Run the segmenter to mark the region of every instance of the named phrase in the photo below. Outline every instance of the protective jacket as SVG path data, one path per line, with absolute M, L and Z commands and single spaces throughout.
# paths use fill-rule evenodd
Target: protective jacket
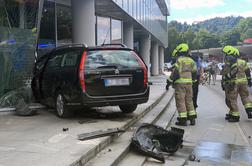
M 192 84 L 193 82 L 193 81 L 197 80 L 197 67 L 194 61 L 190 57 L 186 56 L 181 56 L 183 57 L 178 57 L 178 58 L 175 64 L 174 65 L 174 69 L 169 79 L 169 81 L 174 83 L 175 84 Z

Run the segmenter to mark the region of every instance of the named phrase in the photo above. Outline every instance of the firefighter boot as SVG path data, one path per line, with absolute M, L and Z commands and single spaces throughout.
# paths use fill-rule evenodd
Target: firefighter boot
M 181 126 L 187 126 L 187 118 L 182 118 L 178 117 L 177 120 L 177 122 L 175 122 L 176 125 Z
M 194 116 L 189 116 L 188 119 L 190 121 L 190 125 L 195 125 L 196 123 L 195 119 L 197 118 L 197 115 L 192 115 Z
M 239 122 L 240 117 L 238 116 L 229 115 L 231 116 L 229 117 L 228 122 Z
M 246 111 L 248 118 L 251 119 L 252 117 L 252 108 L 247 108 Z

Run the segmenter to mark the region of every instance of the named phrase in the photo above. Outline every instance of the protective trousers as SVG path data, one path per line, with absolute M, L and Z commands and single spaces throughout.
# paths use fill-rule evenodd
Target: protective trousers
M 226 104 L 229 108 L 230 110 L 229 114 L 235 116 L 240 116 L 238 107 L 237 102 L 238 94 L 240 95 L 242 102 L 246 110 L 252 108 L 252 103 L 250 99 L 249 98 L 249 92 L 247 88 L 247 84 L 237 84 L 232 88 L 226 88 Z
M 193 97 L 192 84 L 175 84 L 174 89 L 175 87 L 175 95 L 176 105 L 178 112 L 180 118 L 188 118 L 188 119 L 192 118 L 196 118 L 196 111 L 195 111 L 192 99 Z

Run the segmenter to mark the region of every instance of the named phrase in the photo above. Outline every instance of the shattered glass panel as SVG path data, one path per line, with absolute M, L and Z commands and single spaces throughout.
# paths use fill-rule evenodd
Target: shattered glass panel
M 36 46 L 37 30 L 36 22 L 37 24 L 38 2 L 40 0 L 0 0 L 0 98 L 4 94 L 12 90 L 27 86 L 30 82 L 32 72 L 32 68 L 34 63 L 34 55 Z

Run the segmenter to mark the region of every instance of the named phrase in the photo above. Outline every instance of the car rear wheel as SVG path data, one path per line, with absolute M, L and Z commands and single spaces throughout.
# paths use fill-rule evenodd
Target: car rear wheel
M 72 116 L 72 112 L 66 108 L 66 106 L 64 98 L 62 94 L 60 93 L 59 93 L 55 96 L 57 96 L 56 99 L 56 110 L 58 117 L 63 118 L 67 118 Z
M 134 105 L 119 105 L 119 107 L 123 113 L 131 113 L 135 111 L 137 107 L 137 104 L 132 104 Z

